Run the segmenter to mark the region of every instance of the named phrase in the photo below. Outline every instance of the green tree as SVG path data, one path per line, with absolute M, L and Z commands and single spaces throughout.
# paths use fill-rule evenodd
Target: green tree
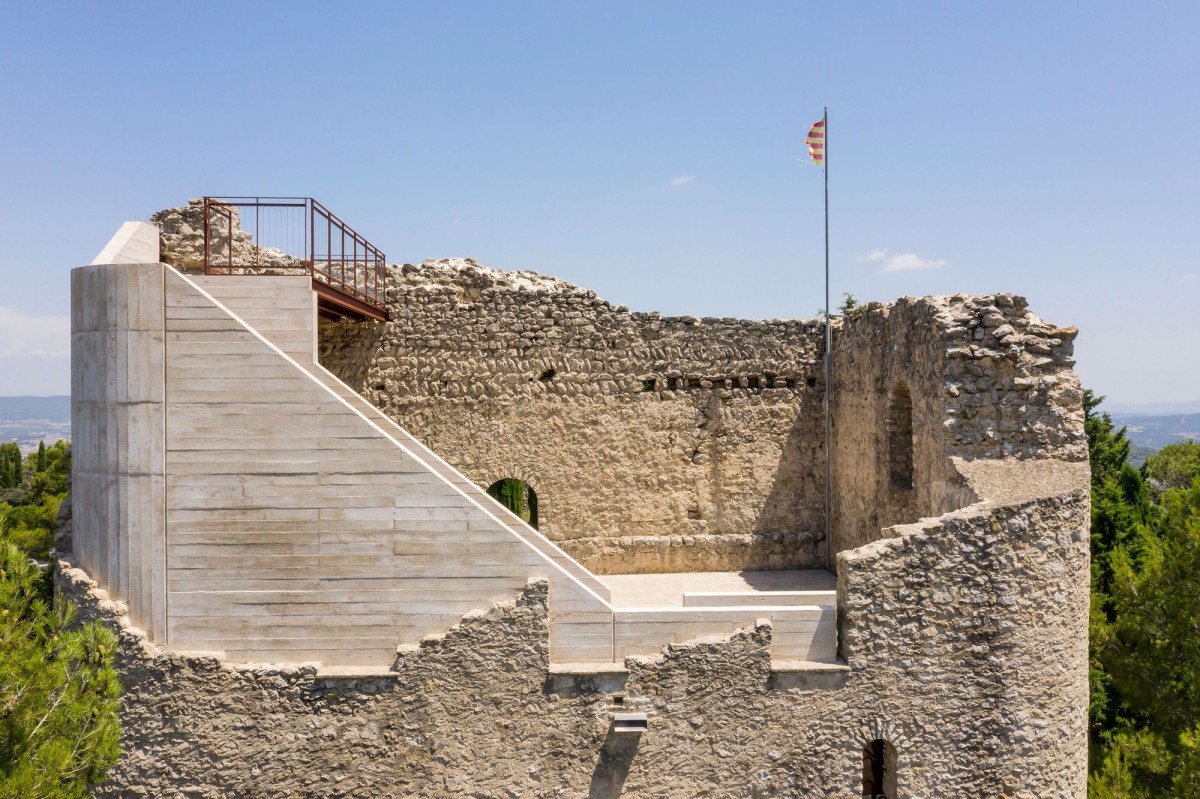
M 1192 446 L 1176 446 L 1144 471 L 1158 486 L 1153 492 L 1144 475 L 1127 464 L 1130 446 L 1124 428 L 1116 429 L 1108 415 L 1095 412 L 1102 399 L 1085 391 L 1085 419 L 1092 469 L 1092 586 L 1090 676 L 1092 694 L 1089 796 L 1095 799 L 1162 799 L 1200 795 L 1200 625 L 1200 482 L 1191 464 Z M 1176 484 L 1191 474 L 1187 486 L 1167 487 L 1167 475 Z
M 40 504 L 12 506 L 0 502 L 0 534 L 31 557 L 44 561 L 49 559 L 49 554 L 57 526 L 57 516 L 60 505 L 66 493 L 57 495 L 46 494 L 42 496 Z
M 63 441 L 59 441 L 46 449 L 46 467 L 31 476 L 29 504 L 39 504 L 46 495 L 64 495 L 70 487 L 71 459 L 69 443 Z
M 538 525 L 538 509 L 536 492 L 525 482 L 517 478 L 504 478 L 495 482 L 487 489 L 487 493 L 531 526 L 536 529 Z
M 35 472 L 41 472 L 45 470 L 47 463 L 45 441 L 39 441 L 39 446 L 36 458 Z
M 1189 487 L 1166 492 L 1153 526 L 1142 526 L 1109 554 L 1112 581 L 1110 593 L 1111 620 L 1093 631 L 1093 651 L 1097 653 L 1115 695 L 1120 697 L 1105 744 L 1105 759 L 1118 758 L 1138 792 L 1132 796 L 1164 797 L 1195 796 L 1200 785 L 1200 631 L 1196 623 L 1200 613 L 1200 478 Z
M 76 625 L 74 608 L 65 602 L 52 609 L 47 573 L 40 572 L 16 546 L 0 540 L 0 799 L 83 799 L 91 795 L 89 785 L 103 780 L 106 770 L 118 759 L 118 678 L 111 664 L 117 637 L 99 624 Z
M 1158 493 L 1189 486 L 1196 477 L 1200 475 L 1200 442 L 1189 439 L 1168 445 L 1147 457 L 1144 469 L 1153 489 Z
M 21 487 L 23 480 L 22 457 L 18 445 L 12 442 L 0 443 L 0 488 L 7 489 L 13 489 Z
M 1200 724 L 1200 632 L 1196 631 L 1200 613 L 1200 480 L 1196 480 L 1188 489 L 1176 489 L 1163 496 L 1163 514 L 1155 532 L 1143 527 L 1137 539 L 1116 547 L 1110 558 L 1113 574 L 1111 597 L 1115 617 L 1101 641 L 1102 657 L 1130 710 L 1171 741 Z
M 1126 427 L 1117 430 L 1108 412 L 1096 414 L 1096 409 L 1106 398 L 1094 394 L 1090 389 L 1085 389 L 1083 403 L 1085 415 L 1085 430 L 1089 444 L 1089 455 L 1093 486 L 1098 485 L 1110 476 L 1120 471 L 1127 462 L 1131 445 L 1126 435 Z

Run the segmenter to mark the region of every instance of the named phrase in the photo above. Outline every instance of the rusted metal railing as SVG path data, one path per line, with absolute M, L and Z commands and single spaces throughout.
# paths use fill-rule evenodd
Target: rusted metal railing
M 310 274 L 323 311 L 330 315 L 353 315 L 386 320 L 385 254 L 318 202 L 306 197 L 204 197 L 204 261 L 206 274 Z

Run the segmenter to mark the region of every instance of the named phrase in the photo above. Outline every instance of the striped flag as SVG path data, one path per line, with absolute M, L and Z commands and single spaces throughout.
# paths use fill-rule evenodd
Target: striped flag
M 825 120 L 823 119 L 813 124 L 809 132 L 807 139 L 807 143 L 812 163 L 819 166 L 824 166 L 825 158 Z

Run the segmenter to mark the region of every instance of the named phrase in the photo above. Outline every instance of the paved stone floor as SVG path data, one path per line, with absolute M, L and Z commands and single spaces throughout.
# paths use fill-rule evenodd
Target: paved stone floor
M 832 603 L 836 589 L 836 578 L 832 573 L 822 570 L 792 570 L 788 571 L 762 571 L 603 575 L 598 578 L 611 589 L 613 606 L 619 608 L 654 607 L 683 607 L 683 592 L 768 592 L 791 591 L 828 591 Z

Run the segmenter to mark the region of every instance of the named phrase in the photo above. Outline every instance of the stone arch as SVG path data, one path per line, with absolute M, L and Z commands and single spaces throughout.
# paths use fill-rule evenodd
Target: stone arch
M 867 742 L 862 751 L 862 795 L 864 799 L 897 799 L 897 764 L 896 747 L 886 739 L 878 738 Z
M 486 492 L 509 510 L 535 529 L 539 527 L 539 499 L 536 491 L 530 482 L 519 477 L 502 477 L 492 482 L 486 489 Z
M 899 777 L 910 768 L 907 756 L 910 749 L 904 732 L 880 717 L 871 717 L 861 725 L 858 741 L 854 748 L 854 756 L 860 759 L 863 771 L 862 792 L 863 799 L 897 799 Z M 881 766 L 881 772 L 867 773 L 874 766 Z
M 528 484 L 536 486 L 544 483 L 540 473 L 535 469 L 525 464 L 501 461 L 489 466 L 488 470 L 494 475 L 493 481 L 502 477 L 519 479 Z
M 909 490 L 913 488 L 914 454 L 913 408 L 911 394 L 906 384 L 900 381 L 893 388 L 889 399 L 886 429 L 888 446 L 887 453 L 889 480 L 893 487 Z

